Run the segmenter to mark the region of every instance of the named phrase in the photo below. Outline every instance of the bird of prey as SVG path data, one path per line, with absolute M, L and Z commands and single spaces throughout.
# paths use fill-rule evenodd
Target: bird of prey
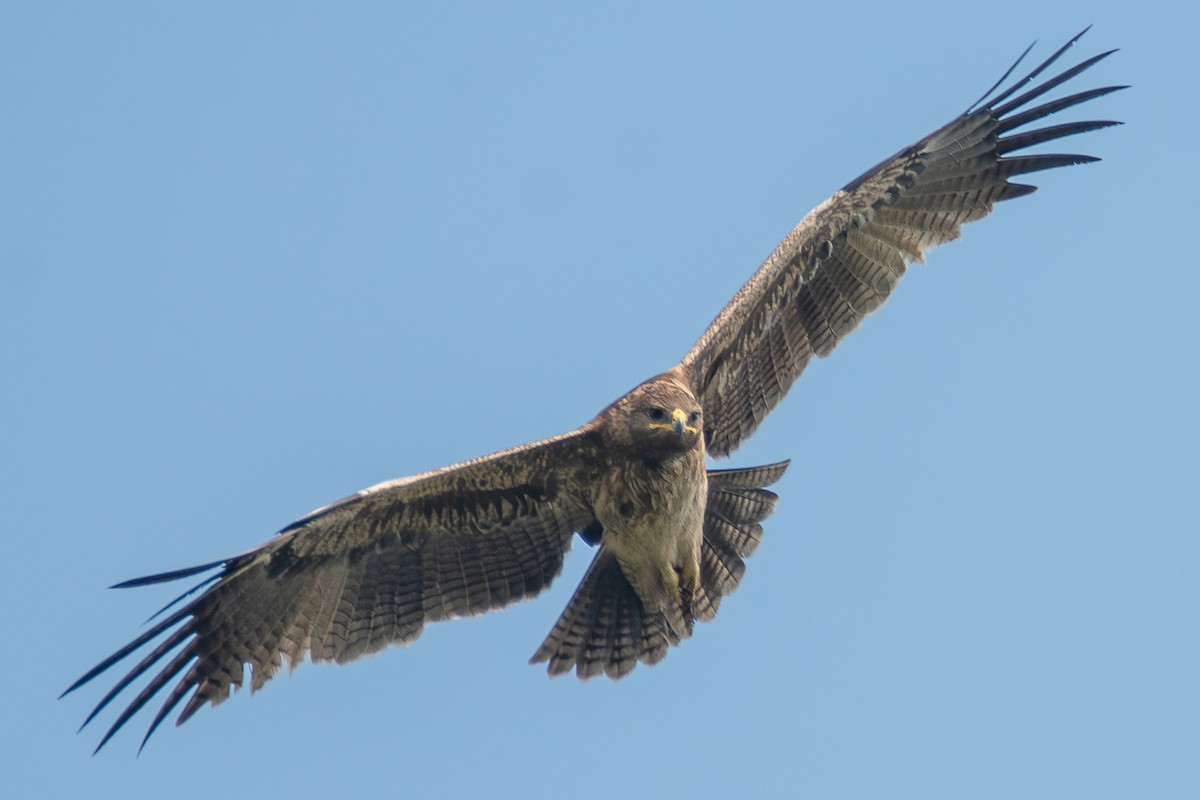
M 909 263 L 922 261 L 927 248 L 957 238 L 962 224 L 988 216 L 996 202 L 1030 194 L 1036 188 L 1011 179 L 1042 170 L 1097 160 L 1087 155 L 1023 153 L 1032 146 L 1118 124 L 1104 119 L 1029 127 L 1053 114 L 1125 87 L 1104 86 L 1045 101 L 1038 99 L 1114 52 L 1101 53 L 1049 78 L 1041 76 L 1079 39 L 1080 33 L 1024 77 L 1001 89 L 1030 49 L 979 100 L 955 119 L 859 176 L 803 218 L 729 302 L 678 364 L 638 385 L 571 432 L 434 471 L 378 484 L 301 517 L 260 547 L 212 563 L 128 581 L 120 587 L 140 586 L 213 573 L 161 612 L 163 619 L 77 680 L 70 693 L 145 646 L 153 648 L 98 702 L 85 724 L 143 675 L 151 675 L 104 735 L 97 751 L 149 700 L 173 682 L 141 745 L 181 701 L 180 725 L 206 703 L 217 704 L 242 685 L 248 667 L 251 691 L 262 687 L 286 663 L 345 661 L 417 638 L 429 622 L 484 613 L 536 595 L 554 580 L 575 535 L 598 548 L 587 574 L 531 661 L 548 663 L 548 673 L 621 678 L 639 663 L 654 664 L 693 632 L 694 622 L 712 620 L 723 597 L 737 588 L 778 496 L 765 488 L 781 478 L 788 464 L 710 471 L 705 458 L 727 456 L 752 434 L 815 356 L 825 356 L 890 296 Z

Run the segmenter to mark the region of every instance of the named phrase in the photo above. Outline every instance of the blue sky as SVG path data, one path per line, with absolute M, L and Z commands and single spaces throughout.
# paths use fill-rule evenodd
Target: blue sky
M 1016 1 L 999 14 L 988 4 L 776 4 L 571 7 L 444 3 L 419 10 L 398 4 L 6 4 L 0 12 L 0 370 L 0 499 L 6 507 L 2 751 L 12 796 L 207 797 L 237 785 L 239 795 L 612 795 L 1013 798 L 1200 797 L 1200 545 L 1194 513 L 1198 465 L 1193 163 L 1196 12 L 1101 2 L 1081 11 Z M 615 683 L 549 679 L 526 661 L 555 620 L 589 559 L 580 544 L 546 596 L 496 615 L 431 627 L 417 644 L 342 668 L 310 666 L 159 734 L 135 760 L 145 714 L 95 759 L 88 756 L 106 724 L 73 734 L 106 685 L 54 700 L 77 675 L 132 637 L 175 588 L 107 591 L 109 583 L 245 551 L 300 514 L 362 487 L 568 430 L 644 378 L 674 363 L 792 225 L 843 182 L 963 110 L 1034 37 L 1043 55 L 1091 22 L 1075 57 L 1124 48 L 1074 85 L 1135 84 L 1080 113 L 1129 123 L 1070 143 L 1103 163 L 1038 175 L 1039 193 L 1006 205 L 911 271 L 890 303 L 805 378 L 729 466 L 793 458 L 762 548 L 718 618 L 658 666 Z

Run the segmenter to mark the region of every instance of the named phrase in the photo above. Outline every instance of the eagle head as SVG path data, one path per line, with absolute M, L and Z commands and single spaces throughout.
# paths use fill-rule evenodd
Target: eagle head
M 659 376 L 640 385 L 607 408 L 601 415 L 601 422 L 608 438 L 621 449 L 646 458 L 666 459 L 683 454 L 702 444 L 702 410 L 698 401 L 687 387 L 675 379 L 667 376 Z

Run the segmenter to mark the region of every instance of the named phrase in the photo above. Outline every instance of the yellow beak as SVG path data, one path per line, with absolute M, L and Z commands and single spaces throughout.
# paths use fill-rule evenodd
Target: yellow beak
M 649 427 L 654 428 L 668 429 L 672 430 L 681 437 L 687 432 L 696 433 L 697 429 L 693 426 L 687 425 L 688 414 L 682 410 L 677 408 L 672 413 L 672 421 L 670 424 L 664 423 L 651 423 Z

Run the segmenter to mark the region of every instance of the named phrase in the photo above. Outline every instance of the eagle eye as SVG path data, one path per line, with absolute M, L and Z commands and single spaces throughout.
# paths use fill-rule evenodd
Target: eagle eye
M 693 425 L 699 421 L 700 417 L 700 412 L 692 412 L 688 417 L 688 423 Z
M 666 413 L 664 409 L 658 408 L 648 408 L 647 413 L 648 417 L 653 421 L 660 422 L 666 419 Z

